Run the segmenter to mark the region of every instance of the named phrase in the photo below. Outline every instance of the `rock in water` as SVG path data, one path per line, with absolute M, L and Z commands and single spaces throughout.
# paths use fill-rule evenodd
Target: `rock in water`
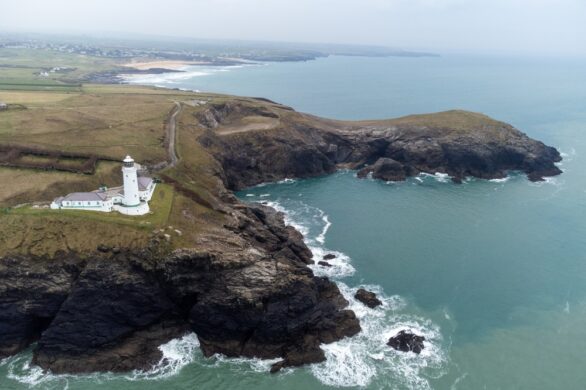
M 325 261 L 318 261 L 318 265 L 325 267 L 332 267 L 332 264 L 329 263 Z
M 372 178 L 387 181 L 402 181 L 406 180 L 409 170 L 397 161 L 390 158 L 379 158 L 374 165 L 366 167 L 358 172 L 358 177 L 362 178 L 366 177 L 370 173 L 372 173 Z
M 335 255 L 331 253 L 325 255 L 321 258 L 324 260 L 331 260 L 336 258 L 336 255 Z
M 416 335 L 409 331 L 402 330 L 394 336 L 390 338 L 387 344 L 396 350 L 404 352 L 413 352 L 419 354 L 424 348 L 424 343 L 425 337 L 423 336 Z
M 362 288 L 361 288 L 355 293 L 355 298 L 370 308 L 374 308 L 380 305 L 382 305 L 382 302 L 378 299 L 374 293 L 366 290 Z
M 283 360 L 281 360 L 276 363 L 275 363 L 271 366 L 270 371 L 271 374 L 279 372 L 279 371 L 285 367 L 285 361 Z

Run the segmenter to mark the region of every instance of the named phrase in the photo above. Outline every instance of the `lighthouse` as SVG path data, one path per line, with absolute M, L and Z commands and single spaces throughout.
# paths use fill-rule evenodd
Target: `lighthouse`
M 123 175 L 123 190 L 124 194 L 123 199 L 123 205 L 127 207 L 134 207 L 140 205 L 139 188 L 137 170 L 134 161 L 130 156 L 126 156 L 126 157 L 123 161 L 122 171 Z

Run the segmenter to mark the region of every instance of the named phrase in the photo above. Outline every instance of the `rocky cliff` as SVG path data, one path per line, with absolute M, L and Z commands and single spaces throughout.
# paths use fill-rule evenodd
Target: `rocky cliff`
M 348 303 L 342 296 L 335 284 L 324 278 L 315 277 L 307 266 L 311 261 L 311 254 L 297 231 L 284 225 L 282 215 L 265 206 L 246 206 L 235 203 L 231 208 L 232 219 L 225 232 L 195 249 L 168 252 L 160 249 L 165 244 L 154 236 L 148 248 L 140 251 L 120 251 L 102 247 L 93 257 L 81 260 L 74 254 L 59 253 L 54 259 L 27 257 L 6 257 L 0 260 L 0 357 L 13 355 L 37 340 L 32 362 L 55 372 L 125 371 L 137 368 L 147 369 L 162 358 L 158 346 L 189 331 L 196 331 L 206 357 L 220 352 L 226 355 L 268 358 L 282 357 L 286 366 L 322 361 L 325 357 L 319 346 L 358 333 L 360 326 L 353 312 L 344 309 Z
M 503 178 L 511 171 L 522 171 L 533 181 L 562 173 L 554 164 L 562 159 L 557 150 L 529 137 L 512 126 L 480 114 L 463 111 L 451 111 L 433 114 L 411 116 L 392 120 L 353 122 L 327 120 L 277 107 L 269 112 L 252 111 L 239 103 L 230 102 L 207 108 L 195 118 L 208 130 L 199 141 L 213 153 L 223 166 L 226 186 L 231 189 L 239 189 L 264 182 L 278 180 L 289 177 L 309 177 L 331 173 L 340 167 L 360 169 L 359 178 L 371 174 L 376 178 L 389 181 L 401 180 L 421 173 L 448 173 L 456 183 L 468 176 L 487 179 Z M 236 115 L 240 117 L 278 116 L 279 120 L 271 129 L 243 132 L 225 131 Z
M 310 177 L 330 173 L 341 167 L 360 169 L 359 176 L 369 175 L 385 180 L 401 180 L 422 172 L 446 172 L 457 181 L 467 176 L 493 178 L 505 176 L 509 170 L 523 171 L 533 180 L 560 173 L 554 163 L 561 158 L 556 150 L 530 138 L 513 127 L 478 114 L 457 111 L 385 121 L 355 122 L 331 121 L 295 112 L 289 108 L 264 99 L 227 99 L 185 110 L 178 129 L 181 143 L 195 142 L 181 150 L 182 161 L 164 176 L 182 198 L 173 205 L 173 217 L 198 228 L 185 248 L 174 248 L 155 230 L 142 249 L 129 250 L 101 246 L 91 255 L 63 251 L 49 257 L 13 255 L 0 258 L 0 358 L 14 354 L 35 343 L 33 363 L 56 372 L 122 371 L 153 366 L 161 357 L 158 345 L 191 331 L 197 334 L 206 357 L 220 352 L 225 355 L 284 359 L 278 367 L 316 362 L 326 359 L 320 346 L 360 332 L 360 324 L 335 284 L 326 279 L 314 276 L 308 265 L 314 261 L 299 232 L 284 224 L 283 216 L 269 207 L 241 203 L 228 191 L 289 177 Z M 203 219 L 193 222 L 196 210 Z M 192 160 L 187 153 L 198 153 Z

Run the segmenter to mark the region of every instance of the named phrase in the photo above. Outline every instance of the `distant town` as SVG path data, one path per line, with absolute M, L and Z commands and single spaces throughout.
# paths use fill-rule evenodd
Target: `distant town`
M 277 43 L 267 42 L 227 41 L 220 41 L 177 39 L 171 41 L 167 38 L 156 37 L 150 39 L 146 37 L 113 40 L 106 38 L 96 38 L 84 36 L 58 36 L 34 34 L 0 34 L 0 48 L 27 49 L 43 49 L 66 53 L 118 59 L 144 57 L 174 60 L 203 62 L 220 65 L 228 65 L 245 61 L 261 61 L 272 62 L 295 61 L 307 61 L 331 55 L 366 56 L 404 56 L 408 57 L 437 56 L 431 53 L 413 52 L 393 48 L 374 46 L 319 44 Z

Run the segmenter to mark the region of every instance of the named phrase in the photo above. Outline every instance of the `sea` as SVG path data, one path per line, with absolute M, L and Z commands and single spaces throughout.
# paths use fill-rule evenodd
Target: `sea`
M 273 361 L 202 356 L 194 333 L 160 346 L 164 358 L 151 371 L 80 376 L 52 375 L 30 365 L 31 351 L 0 361 L 0 389 L 295 389 L 582 389 L 586 388 L 586 120 L 586 60 L 554 58 L 481 56 L 446 54 L 439 57 L 417 58 L 396 57 L 378 58 L 333 56 L 306 62 L 273 63 L 228 67 L 187 66 L 184 73 L 128 76 L 127 82 L 267 98 L 315 115 L 348 120 L 387 118 L 453 109 L 475 110 L 506 122 L 560 150 L 562 175 L 535 184 L 521 174 L 513 171 L 506 179 L 484 180 L 469 178 L 458 186 L 441 173 L 421 175 L 397 184 L 357 178 L 354 171 L 344 170 L 328 176 L 260 185 L 237 193 L 242 201 L 266 203 L 285 213 L 287 223 L 299 229 L 317 259 L 330 252 L 336 255 L 331 268 L 312 266 L 316 275 L 326 275 L 336 282 L 362 323 L 362 333 L 323 347 L 328 361 L 271 375 L 268 371 Z M 421 355 L 397 352 L 386 345 L 387 339 L 402 329 L 426 336 Z M 383 302 L 382 308 L 368 309 L 352 297 L 361 286 L 377 293 Z

